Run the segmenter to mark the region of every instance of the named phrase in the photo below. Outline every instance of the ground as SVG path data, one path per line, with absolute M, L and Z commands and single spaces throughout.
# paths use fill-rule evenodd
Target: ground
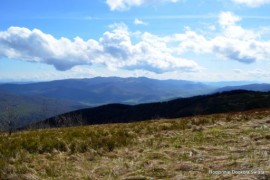
M 270 179 L 270 110 L 255 110 L 246 112 L 219 114 L 167 120 L 163 119 L 132 123 L 88 126 L 41 130 L 32 130 L 14 133 L 10 136 L 5 133 L 0 134 L 0 179 L 100 179 L 172 179 L 178 180 L 185 179 Z

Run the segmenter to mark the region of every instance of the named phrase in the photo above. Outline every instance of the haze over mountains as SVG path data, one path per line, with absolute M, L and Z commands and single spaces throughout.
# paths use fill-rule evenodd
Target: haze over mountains
M 205 83 L 181 80 L 163 80 L 151 79 L 143 77 L 135 78 L 103 77 L 95 77 L 97 78 L 85 79 L 73 79 L 59 80 L 47 82 L 25 83 L 10 83 L 0 84 L 0 118 L 5 119 L 7 115 L 5 108 L 9 107 L 16 116 L 16 126 L 22 126 L 42 120 L 63 113 L 76 110 L 83 108 L 114 103 L 118 103 L 131 105 L 145 103 L 167 101 L 172 99 L 189 97 L 239 89 L 246 90 L 260 91 L 265 92 L 270 91 L 270 84 L 257 84 L 246 82 L 225 82 Z

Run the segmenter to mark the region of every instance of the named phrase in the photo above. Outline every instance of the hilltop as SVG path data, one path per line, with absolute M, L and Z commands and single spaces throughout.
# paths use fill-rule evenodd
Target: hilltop
M 4 133 L 0 133 L 0 179 L 107 179 L 176 179 L 270 179 L 270 109 L 241 112 L 188 117 L 188 118 L 164 119 L 133 123 L 98 125 L 25 131 L 13 133 L 10 137 Z M 256 172 L 260 174 L 223 174 L 219 175 L 209 174 L 212 169 L 212 172 L 225 170 L 229 171 L 236 170 L 242 170 Z

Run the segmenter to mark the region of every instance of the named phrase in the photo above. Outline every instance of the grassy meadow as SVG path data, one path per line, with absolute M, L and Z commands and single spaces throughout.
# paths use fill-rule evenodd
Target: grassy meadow
M 238 113 L 218 114 L 168 120 L 164 119 L 124 124 L 116 124 L 85 126 L 66 128 L 23 131 L 10 134 L 0 133 L 0 179 L 73 179 L 125 179 L 132 180 L 155 179 L 253 179 L 270 179 L 270 110 L 259 110 Z M 262 173 L 242 174 L 237 173 L 227 174 L 210 174 L 211 169 L 214 172 L 229 170 L 248 170 L 253 171 L 258 170 Z

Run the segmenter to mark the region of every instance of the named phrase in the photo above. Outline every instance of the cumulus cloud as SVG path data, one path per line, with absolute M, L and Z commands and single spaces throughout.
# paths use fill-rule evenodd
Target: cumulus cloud
M 149 24 L 141 20 L 136 18 L 134 21 L 134 24 L 137 25 L 146 25 Z
M 233 2 L 237 4 L 241 4 L 246 5 L 250 7 L 258 7 L 263 5 L 270 4 L 270 0 L 232 0 Z
M 229 12 L 222 12 L 219 17 L 219 22 L 222 28 L 222 34 L 211 39 L 210 42 L 212 49 L 213 53 L 218 53 L 230 59 L 236 60 L 240 62 L 247 63 L 251 63 L 260 60 L 265 60 L 269 59 L 270 55 L 267 51 L 268 46 L 269 48 L 270 42 L 268 41 L 262 41 L 260 38 L 260 33 L 252 30 L 245 29 L 240 26 L 236 24 L 241 19 L 239 17 Z
M 199 66 L 194 62 L 171 54 L 165 42 L 155 43 L 149 39 L 149 33 L 142 34 L 138 43 L 134 44 L 131 39 L 131 34 L 128 29 L 124 24 L 113 25 L 111 30 L 104 33 L 102 37 L 98 40 L 88 39 L 90 40 L 85 41 L 77 36 L 73 41 L 63 37 L 58 39 L 37 29 L 30 30 L 26 28 L 16 27 L 11 27 L 6 31 L 0 32 L 0 57 L 7 57 L 11 59 L 15 59 L 33 62 L 45 63 L 52 65 L 57 69 L 62 71 L 70 69 L 75 66 L 80 65 L 85 65 L 100 64 L 105 66 L 110 69 L 116 69 L 120 68 L 125 69 L 142 69 L 159 73 L 175 70 L 195 71 Z
M 99 43 L 93 40 L 83 41 L 81 38 L 77 37 L 72 41 L 66 38 L 55 39 L 52 35 L 43 33 L 43 32 L 37 29 L 30 30 L 26 28 L 16 27 L 11 27 L 6 31 L 0 32 L 0 56 L 8 57 L 12 59 L 18 59 L 33 62 L 40 62 L 50 64 L 55 66 L 59 70 L 66 70 L 76 65 L 88 64 L 92 64 L 91 59 L 93 56 L 103 49 L 99 44 Z
M 106 4 L 109 6 L 110 10 L 115 11 L 119 11 L 126 10 L 133 6 L 140 6 L 144 4 L 153 3 L 166 2 L 170 2 L 174 3 L 178 1 L 179 0 L 106 0 Z
M 221 57 L 226 59 L 248 64 L 258 61 L 266 61 L 270 59 L 270 41 L 261 38 L 265 30 L 258 30 L 246 29 L 239 25 L 241 18 L 230 12 L 221 12 L 218 21 L 219 25 L 215 26 L 216 31 L 209 36 L 194 31 L 190 28 L 186 28 L 184 32 L 165 36 L 159 36 L 146 32 L 130 32 L 125 24 L 115 24 L 110 27 L 111 29 L 107 31 L 97 40 L 92 39 L 86 40 L 77 37 L 72 40 L 63 37 L 58 39 L 37 29 L 30 30 L 30 29 L 18 27 L 10 27 L 8 30 L 0 32 L 0 56 L 26 61 L 44 63 L 52 65 L 57 69 L 63 71 L 78 65 L 102 65 L 111 70 L 123 69 L 128 70 L 141 70 L 160 73 L 175 71 L 185 72 L 196 71 L 202 69 L 196 62 L 185 58 L 185 55 L 200 54 L 206 54 L 215 55 L 219 58 Z
M 178 43 L 177 51 L 181 53 L 189 52 L 202 53 L 208 53 L 215 54 L 219 57 L 222 57 L 244 63 L 250 63 L 255 62 L 261 60 L 266 60 L 270 59 L 270 52 L 266 50 L 270 47 L 270 41 L 264 41 L 260 38 L 261 32 L 245 29 L 237 24 L 241 19 L 237 16 L 229 12 L 221 12 L 219 18 L 220 32 L 215 36 L 211 38 L 208 38 L 196 32 L 189 29 L 186 30 L 185 33 L 173 35 L 175 36 L 172 39 Z

